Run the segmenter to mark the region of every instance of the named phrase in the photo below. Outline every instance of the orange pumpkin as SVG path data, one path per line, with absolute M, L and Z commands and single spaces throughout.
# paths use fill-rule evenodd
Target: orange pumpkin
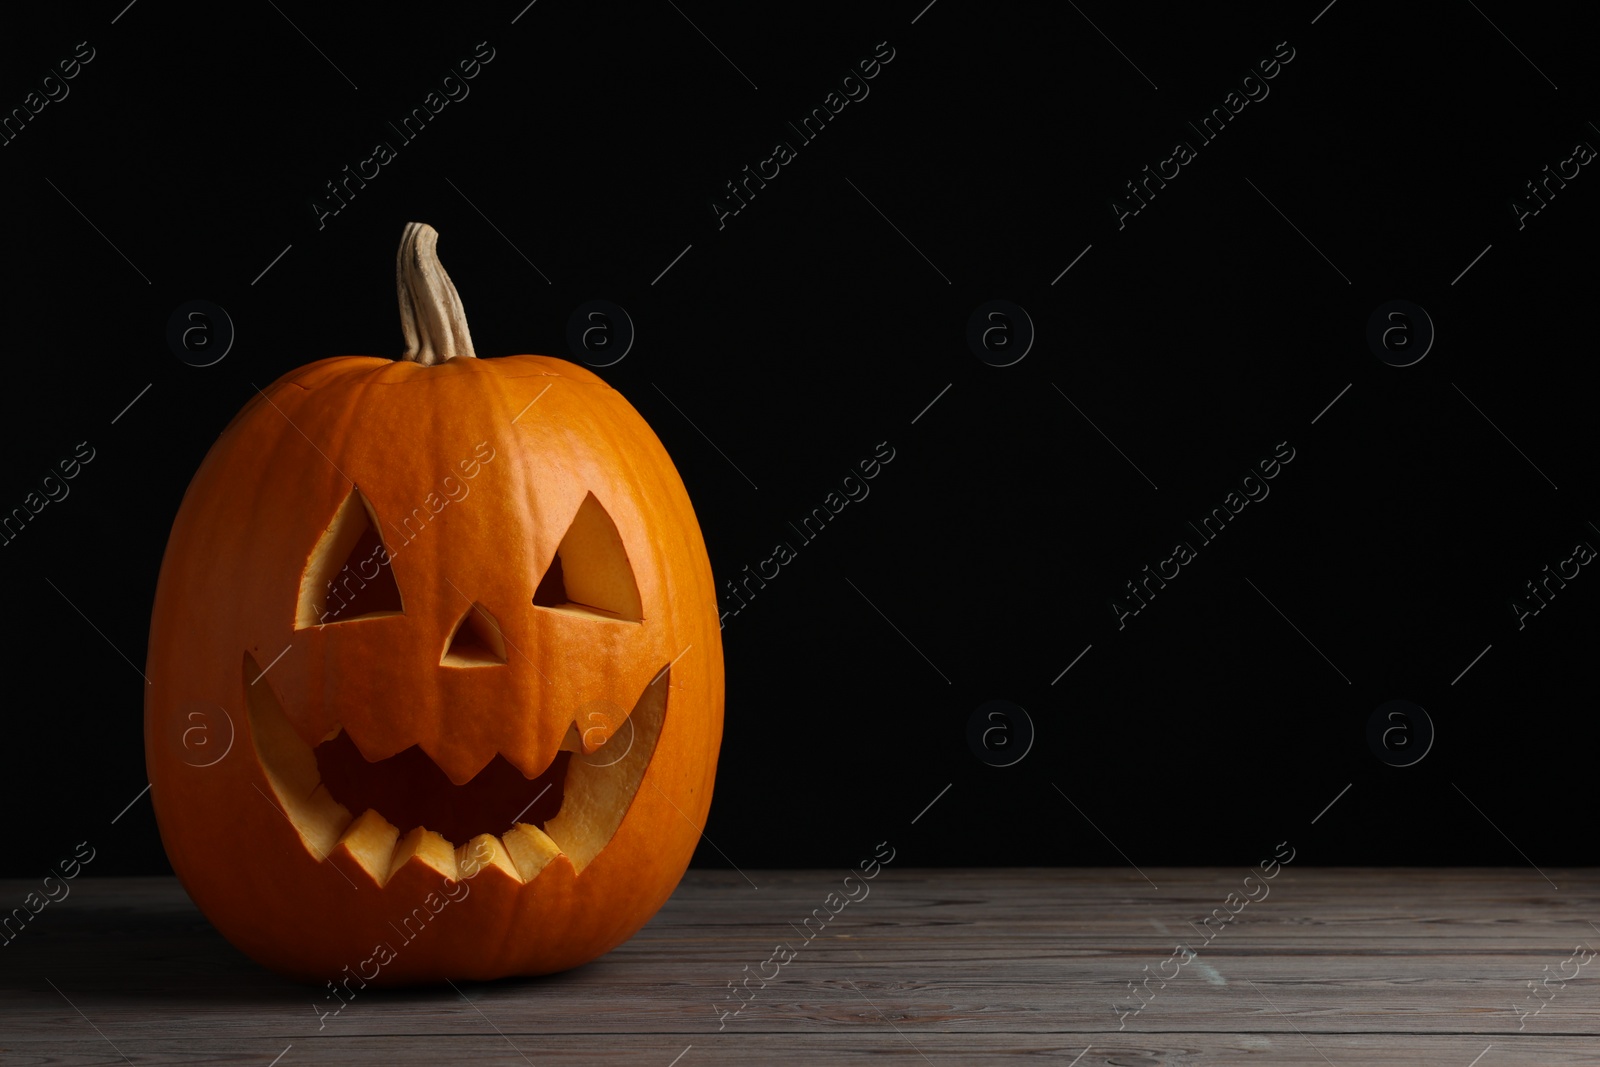
M 708 812 L 722 727 L 723 666 L 713 574 L 687 492 L 663 446 L 628 402 L 589 370 L 544 355 L 475 359 L 460 300 L 434 254 L 437 233 L 414 222 L 405 230 L 398 275 L 406 358 L 328 357 L 285 375 L 251 401 L 220 435 L 189 486 L 169 538 L 156 594 L 149 645 L 144 739 L 154 810 L 172 867 L 201 910 L 232 943 L 262 964 L 296 978 L 359 986 L 539 974 L 580 965 L 627 940 L 665 903 L 686 869 Z

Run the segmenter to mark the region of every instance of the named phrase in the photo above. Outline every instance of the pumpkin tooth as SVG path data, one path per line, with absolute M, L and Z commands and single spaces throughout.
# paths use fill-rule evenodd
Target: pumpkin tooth
M 489 868 L 497 868 L 514 881 L 522 881 L 518 868 L 500 839 L 493 834 L 483 833 L 474 837 L 470 842 L 457 848 L 455 853 L 460 880 L 470 880 Z
M 310 794 L 304 797 L 284 792 L 269 774 L 275 792 L 283 805 L 282 809 L 308 846 L 320 860 L 326 858 L 353 820 L 348 809 L 337 801 L 324 785 L 318 784 Z
M 538 827 L 525 823 L 518 823 L 503 836 L 503 843 L 523 882 L 532 882 L 549 862 L 562 854 L 558 845 Z
M 399 830 L 375 811 L 369 807 L 345 829 L 335 850 L 329 854 L 329 858 L 340 852 L 345 854 L 381 886 L 390 874 Z
M 454 880 L 458 874 L 455 847 L 439 833 L 418 826 L 409 831 L 395 846 L 388 875 L 385 881 L 392 878 L 409 863 L 430 868 L 445 879 Z

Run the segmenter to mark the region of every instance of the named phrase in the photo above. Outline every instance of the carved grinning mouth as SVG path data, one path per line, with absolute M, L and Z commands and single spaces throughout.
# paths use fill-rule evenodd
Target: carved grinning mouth
M 624 724 L 604 746 L 587 756 L 564 745 L 547 768 L 530 780 L 499 754 L 465 784 L 457 785 L 416 745 L 382 761 L 367 761 L 341 727 L 314 748 L 299 738 L 269 684 L 250 684 L 262 674 L 252 655 L 243 656 L 243 678 L 254 745 L 280 808 L 316 856 L 325 860 L 340 844 L 381 885 L 415 855 L 451 876 L 493 864 L 523 882 L 532 881 L 553 859 L 564 854 L 578 873 L 604 848 L 619 827 L 648 766 L 663 723 L 670 684 L 670 664 L 647 684 Z

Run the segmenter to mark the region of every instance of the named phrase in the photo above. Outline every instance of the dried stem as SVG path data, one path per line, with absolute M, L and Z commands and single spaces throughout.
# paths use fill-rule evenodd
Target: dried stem
M 438 232 L 426 224 L 413 222 L 406 225 L 397 257 L 397 285 L 402 327 L 407 348 L 402 358 L 425 365 L 433 365 L 457 357 L 476 358 L 459 294 L 437 257 Z

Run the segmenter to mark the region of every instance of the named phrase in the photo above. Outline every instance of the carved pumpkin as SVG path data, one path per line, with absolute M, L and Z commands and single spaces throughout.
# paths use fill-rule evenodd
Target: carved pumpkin
M 475 359 L 460 302 L 434 253 L 437 233 L 413 222 L 402 240 L 398 277 L 406 357 L 329 357 L 287 374 L 253 399 L 220 435 L 189 486 L 169 538 L 156 594 L 149 646 L 145 736 L 152 801 L 170 863 L 199 908 L 233 944 L 264 965 L 300 979 L 366 985 L 548 973 L 584 963 L 628 939 L 664 904 L 686 869 L 708 811 L 723 718 L 723 667 L 713 575 L 688 495 L 663 446 L 624 398 L 587 369 L 545 356 Z

